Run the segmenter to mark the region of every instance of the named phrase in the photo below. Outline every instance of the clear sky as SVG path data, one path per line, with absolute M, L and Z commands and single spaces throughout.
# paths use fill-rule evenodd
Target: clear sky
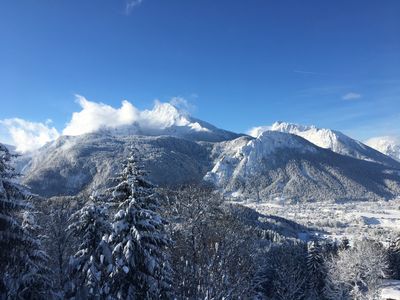
M 117 108 L 125 98 L 140 109 L 151 108 L 155 99 L 166 101 L 175 96 L 183 97 L 192 104 L 192 115 L 227 130 L 243 132 L 254 126 L 270 124 L 277 120 L 334 128 L 359 139 L 382 135 L 400 135 L 400 1 L 396 0 L 275 1 L 261 0 L 203 0 L 199 1 L 173 0 L 4 0 L 0 2 L 0 120 L 18 117 L 28 121 L 45 123 L 48 118 L 53 120 L 52 126 L 61 132 L 73 113 L 81 109 L 75 101 L 75 94 L 82 95 L 92 101 L 105 103 Z

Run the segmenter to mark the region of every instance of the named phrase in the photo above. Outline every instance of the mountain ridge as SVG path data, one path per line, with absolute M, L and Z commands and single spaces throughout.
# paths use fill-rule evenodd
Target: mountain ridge
M 39 149 L 32 157 L 25 168 L 23 183 L 31 187 L 33 192 L 44 196 L 73 195 L 106 187 L 108 179 L 114 176 L 131 147 L 138 149 L 138 154 L 149 173 L 149 179 L 158 185 L 177 185 L 187 183 L 202 183 L 213 184 L 215 188 L 227 195 L 235 197 L 239 196 L 258 201 L 265 201 L 277 198 L 304 201 L 364 200 L 389 199 L 400 194 L 400 164 L 380 153 L 371 159 L 378 152 L 340 133 L 332 131 L 323 131 L 330 138 L 331 132 L 342 141 L 348 141 L 345 153 L 338 153 L 318 146 L 298 134 L 293 134 L 285 131 L 299 131 L 320 130 L 315 127 L 309 127 L 286 123 L 276 123 L 274 130 L 264 131 L 256 138 L 219 129 L 208 123 L 186 116 L 184 123 L 169 122 L 167 127 L 152 132 L 142 131 L 134 124 L 129 127 L 113 128 L 103 128 L 92 133 L 74 136 L 63 136 Z M 356 156 L 360 148 L 367 151 L 368 157 Z M 194 129 L 187 124 L 197 124 Z M 355 150 L 351 152 L 353 145 Z
M 324 201 L 380 199 L 389 199 L 395 197 L 400 191 L 400 173 L 399 169 L 384 166 L 380 164 L 366 161 L 339 154 L 327 149 L 323 149 L 296 135 L 281 132 L 265 131 L 258 138 L 251 140 L 246 144 L 236 148 L 236 152 L 227 155 L 223 154 L 215 163 L 213 169 L 206 174 L 205 180 L 215 184 L 225 195 L 240 199 L 251 198 L 255 201 L 281 199 L 315 201 Z
M 262 126 L 253 128 L 250 134 L 255 137 L 264 131 L 267 130 L 283 132 L 294 134 L 302 137 L 314 144 L 322 148 L 329 149 L 337 153 L 359 159 L 380 163 L 387 166 L 396 167 L 400 167 L 400 163 L 392 158 L 368 146 L 361 142 L 351 138 L 339 131 L 323 128 L 319 128 L 312 125 L 310 126 L 284 122 L 274 122 L 272 126 Z

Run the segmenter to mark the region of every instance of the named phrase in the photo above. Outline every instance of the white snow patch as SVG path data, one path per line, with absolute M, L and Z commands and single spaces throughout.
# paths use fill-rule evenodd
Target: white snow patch
M 400 300 L 400 280 L 385 280 L 382 285 L 381 295 L 381 299 L 386 300 L 390 299 L 395 300 Z

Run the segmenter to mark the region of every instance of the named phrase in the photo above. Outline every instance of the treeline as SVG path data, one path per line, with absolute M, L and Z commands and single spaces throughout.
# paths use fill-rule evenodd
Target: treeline
M 400 238 L 386 247 L 372 240 L 363 240 L 350 244 L 345 238 L 339 243 L 317 240 L 306 243 L 288 236 L 278 230 L 273 223 L 269 229 L 244 221 L 235 207 L 225 204 L 222 197 L 206 187 L 193 186 L 177 187 L 173 189 L 157 189 L 148 182 L 139 161 L 132 155 L 121 168 L 121 172 L 113 181 L 112 187 L 101 193 L 94 193 L 88 196 L 43 199 L 30 195 L 28 191 L 16 181 L 17 175 L 11 166 L 12 155 L 0 144 L 0 299 L 283 299 L 374 299 L 379 297 L 381 281 L 385 278 L 400 279 Z

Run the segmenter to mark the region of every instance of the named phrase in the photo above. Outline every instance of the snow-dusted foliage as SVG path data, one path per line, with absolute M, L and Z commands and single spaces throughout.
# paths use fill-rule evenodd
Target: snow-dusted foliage
M 390 274 L 391 278 L 394 279 L 399 280 L 400 278 L 400 236 L 397 236 L 392 242 L 391 240 L 388 250 L 388 255 Z
M 322 247 L 318 241 L 313 241 L 308 243 L 307 252 L 307 256 L 306 260 L 308 280 L 307 285 L 308 295 L 307 295 L 309 299 L 320 299 L 322 298 L 326 280 L 326 269 L 324 255 Z
M 108 236 L 111 232 L 111 226 L 108 220 L 108 214 L 107 207 L 98 202 L 95 197 L 91 197 L 92 203 L 87 204 L 71 216 L 72 223 L 68 228 L 69 233 L 75 237 L 78 241 L 78 249 L 74 256 L 70 258 L 69 266 L 70 270 L 70 282 L 69 286 L 71 289 L 70 293 L 82 297 L 104 297 L 110 293 L 109 275 L 112 270 L 112 262 L 111 249 L 108 243 Z
M 112 222 L 112 233 L 109 240 L 111 246 L 114 266 L 110 276 L 112 277 L 111 294 L 119 299 L 154 299 L 171 297 L 171 270 L 168 259 L 167 250 L 171 242 L 164 229 L 165 222 L 158 213 L 158 197 L 152 186 L 144 177 L 144 171 L 136 159 L 132 149 L 132 154 L 127 160 L 122 172 L 116 179 L 118 183 L 111 191 L 111 202 L 115 203 L 117 211 Z
M 257 249 L 255 242 L 254 233 L 236 218 L 222 207 L 223 199 L 217 194 L 208 189 L 192 186 L 187 186 L 168 195 L 171 208 L 171 229 L 173 233 L 174 244 L 173 249 L 173 261 L 176 295 L 180 299 L 246 299 L 252 294 L 252 277 L 256 268 L 254 259 Z
M 14 180 L 17 175 L 9 164 L 12 157 L 6 147 L 0 144 L 0 250 L 0 270 L 5 270 L 0 273 L 0 294 L 7 294 L 10 288 L 7 278 L 10 276 L 10 266 L 12 266 L 21 259 L 18 249 L 26 243 L 27 238 L 21 225 L 20 221 L 16 219 L 15 212 L 19 209 L 27 207 L 24 202 L 21 201 L 25 199 L 25 193 L 21 191 L 19 186 L 15 182 Z
M 68 268 L 69 270 L 69 259 L 75 252 L 77 242 L 74 237 L 69 234 L 67 230 L 69 223 L 69 218 L 77 209 L 73 207 L 74 199 L 70 197 L 61 197 L 59 198 L 47 199 L 40 203 L 41 219 L 40 219 L 45 235 L 44 244 L 50 258 L 49 265 L 53 272 L 55 289 L 61 292 L 69 283 Z
M 39 229 L 34 218 L 33 212 L 29 211 L 32 207 L 27 201 L 29 194 L 25 188 L 17 183 L 16 179 L 18 175 L 11 166 L 10 164 L 13 157 L 5 147 L 0 144 L 0 250 L 0 295 L 10 299 L 16 298 L 27 299 L 39 299 L 51 295 L 51 282 L 49 278 L 49 271 L 46 266 L 47 256 L 43 250 L 40 240 L 37 236 Z M 24 211 L 22 218 L 20 213 Z
M 52 298 L 56 295 L 53 292 L 53 285 L 52 272 L 48 265 L 49 257 L 44 249 L 42 242 L 43 237 L 40 234 L 43 230 L 38 224 L 35 216 L 36 212 L 28 210 L 23 213 L 23 219 L 22 226 L 25 231 L 33 240 L 23 249 L 23 259 L 18 267 L 19 271 L 19 275 L 17 277 L 18 286 L 17 293 L 19 298 L 26 299 L 42 299 L 46 297 Z
M 328 268 L 328 272 L 327 276 L 328 280 L 327 286 L 325 294 L 328 299 L 379 299 L 380 291 L 382 280 L 387 276 L 388 266 L 387 255 L 382 245 L 373 241 L 367 240 L 363 240 L 356 243 L 354 246 L 347 249 L 343 248 L 327 264 Z
M 306 250 L 305 245 L 301 243 L 299 244 L 286 243 L 282 245 L 274 245 L 266 253 L 262 268 L 257 276 L 256 289 L 261 299 L 279 299 L 283 300 L 288 299 L 302 299 L 305 297 L 307 290 L 307 273 Z

